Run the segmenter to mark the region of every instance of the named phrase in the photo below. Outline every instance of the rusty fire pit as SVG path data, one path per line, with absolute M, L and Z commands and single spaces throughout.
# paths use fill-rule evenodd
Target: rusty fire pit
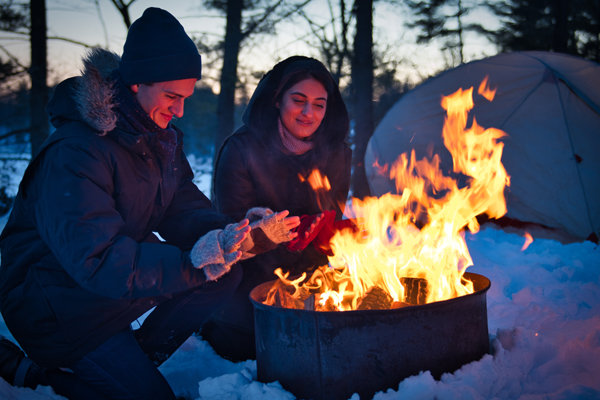
M 394 388 L 405 378 L 428 369 L 437 380 L 445 372 L 453 372 L 465 364 L 478 360 L 489 351 L 486 297 L 491 282 L 484 276 L 468 272 L 463 276 L 474 283 L 474 293 L 443 301 L 390 310 L 362 310 L 338 312 L 322 312 L 266 306 L 263 302 L 273 282 L 262 283 L 251 292 L 250 299 L 254 303 L 258 380 L 262 382 L 279 381 L 283 387 L 300 399 L 327 400 L 346 400 L 356 393 L 363 399 L 370 399 L 378 391 Z

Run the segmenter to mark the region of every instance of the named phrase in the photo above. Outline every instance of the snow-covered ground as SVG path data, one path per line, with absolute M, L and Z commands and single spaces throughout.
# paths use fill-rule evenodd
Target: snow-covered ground
M 490 354 L 436 380 L 426 371 L 403 380 L 398 386 L 385 389 L 375 395 L 373 400 L 428 399 L 446 400 L 455 399 L 511 399 L 536 400 L 600 399 L 600 248 L 591 242 L 571 243 L 551 232 L 541 230 L 533 231 L 534 242 L 522 251 L 526 240 L 522 231 L 507 232 L 488 224 L 476 235 L 467 234 L 467 242 L 475 265 L 468 270 L 483 275 L 491 279 L 492 285 L 487 294 L 489 330 L 493 345 Z M 235 364 L 219 357 L 201 337 L 191 337 L 160 369 L 178 395 L 187 399 L 218 400 L 281 400 L 296 399 L 293 394 L 284 390 L 278 383 L 261 383 L 256 381 L 256 361 Z M 0 378 L 0 399 L 22 400 L 63 399 L 46 386 L 35 390 L 12 387 Z M 210 161 L 191 158 L 191 162 L 198 173 L 197 184 L 207 195 L 210 182 Z M 0 318 L 0 334 L 11 336 Z M 0 229 L 4 226 L 7 216 L 0 218 Z M 351 400 L 358 400 L 357 394 Z

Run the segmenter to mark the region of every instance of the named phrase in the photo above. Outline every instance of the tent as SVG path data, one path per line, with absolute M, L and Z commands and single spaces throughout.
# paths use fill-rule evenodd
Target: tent
M 376 196 L 397 191 L 392 180 L 377 173 L 374 164 L 392 164 L 400 154 L 414 150 L 418 160 L 429 154 L 427 148 L 433 145 L 433 154 L 440 154 L 442 170 L 452 171 L 452 162 L 450 154 L 443 144 L 442 134 L 445 112 L 441 106 L 441 98 L 462 89 L 473 87 L 474 107 L 469 115 L 485 128 L 497 128 L 507 133 L 502 160 L 512 183 L 505 191 L 508 218 L 561 229 L 579 238 L 597 240 L 600 235 L 600 65 L 585 59 L 558 53 L 532 51 L 507 53 L 467 63 L 429 79 L 405 95 L 391 108 L 375 130 L 366 150 L 365 163 L 371 193 Z M 497 89 L 494 100 L 490 102 L 476 91 L 487 75 L 490 89 Z

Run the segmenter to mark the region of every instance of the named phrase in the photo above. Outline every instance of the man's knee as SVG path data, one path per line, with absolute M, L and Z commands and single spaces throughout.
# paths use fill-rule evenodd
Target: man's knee
M 240 284 L 243 275 L 242 266 L 238 263 L 239 264 L 235 264 L 231 267 L 231 271 L 220 279 L 214 284 L 218 284 L 222 287 L 222 291 L 227 293 L 223 295 L 231 296 Z

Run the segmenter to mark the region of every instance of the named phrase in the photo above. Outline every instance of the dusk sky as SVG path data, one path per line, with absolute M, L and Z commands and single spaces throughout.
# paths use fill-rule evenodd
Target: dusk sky
M 99 9 L 93 0 L 47 0 L 48 36 L 59 36 L 92 45 L 100 45 L 121 54 L 126 32 L 125 25 L 120 14 L 110 0 L 98 0 Z M 443 68 L 444 61 L 436 43 L 425 45 L 416 45 L 416 33 L 408 30 L 404 25 L 408 12 L 405 6 L 386 2 L 377 2 L 374 17 L 374 38 L 379 50 L 385 54 L 385 60 L 401 60 L 400 78 L 416 81 Z M 241 73 L 268 70 L 278 61 L 291 55 L 298 54 L 319 57 L 317 50 L 307 45 L 306 41 L 311 39 L 307 25 L 300 16 L 277 25 L 277 35 L 262 35 L 244 43 L 240 58 Z M 215 11 L 206 10 L 202 5 L 202 0 L 137 0 L 129 7 L 132 21 L 140 17 L 146 7 L 159 7 L 167 10 L 177 17 L 190 35 L 198 37 L 204 35 L 210 41 L 216 41 L 223 36 L 225 20 Z M 49 40 L 49 84 L 54 84 L 67 77 L 78 74 L 81 56 L 86 51 L 84 46 L 57 40 Z M 468 60 L 476 59 L 495 54 L 495 49 L 484 38 L 473 36 L 467 38 L 465 54 Z M 27 63 L 29 58 L 29 46 L 25 40 L 7 40 L 8 36 L 4 33 L 0 38 L 0 44 Z M 322 24 L 331 19 L 327 0 L 313 0 L 306 9 L 308 16 Z M 206 63 L 211 60 L 204 58 L 203 80 L 212 87 L 219 76 L 219 62 L 212 68 Z M 492 27 L 498 24 L 493 17 L 480 11 L 475 11 L 469 17 Z M 477 0 L 471 0 L 470 6 L 477 4 Z M 337 7 L 337 2 L 332 0 L 332 7 Z

